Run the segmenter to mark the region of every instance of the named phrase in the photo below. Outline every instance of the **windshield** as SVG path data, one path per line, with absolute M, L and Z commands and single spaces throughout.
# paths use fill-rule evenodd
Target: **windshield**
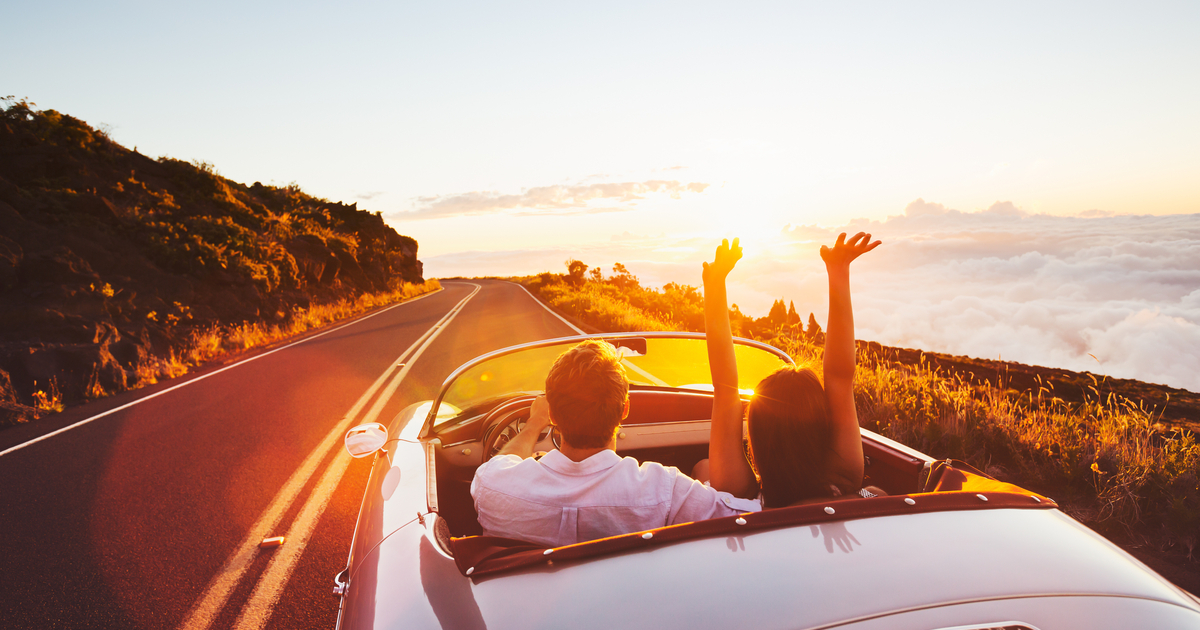
M 579 343 L 580 337 L 529 345 L 485 356 L 452 375 L 443 387 L 441 397 L 430 412 L 435 427 L 461 417 L 478 415 L 500 400 L 519 393 L 542 393 L 549 368 L 559 355 Z M 675 333 L 670 336 L 641 335 L 605 336 L 623 354 L 627 377 L 633 386 L 670 387 L 703 391 L 713 391 L 704 335 Z M 783 352 L 764 344 L 735 338 L 735 353 L 738 369 L 739 387 L 744 395 L 753 395 L 753 389 L 763 378 L 791 361 Z

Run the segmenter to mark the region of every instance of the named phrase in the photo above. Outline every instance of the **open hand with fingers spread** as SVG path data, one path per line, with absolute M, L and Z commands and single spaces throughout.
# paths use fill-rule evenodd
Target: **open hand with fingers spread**
M 871 234 L 860 232 L 847 241 L 845 233 L 840 234 L 833 247 L 822 246 L 819 253 L 829 269 L 840 266 L 848 268 L 849 264 L 858 257 L 880 245 L 881 241 L 870 242 Z
M 716 249 L 713 263 L 703 263 L 703 280 L 707 283 L 713 281 L 723 281 L 742 256 L 742 249 L 739 244 L 739 238 L 735 238 L 731 246 L 726 238 Z

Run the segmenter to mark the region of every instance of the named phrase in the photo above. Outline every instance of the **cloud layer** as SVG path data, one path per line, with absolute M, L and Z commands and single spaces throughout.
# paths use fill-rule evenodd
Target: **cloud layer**
M 965 213 L 917 200 L 903 214 L 881 222 L 860 221 L 823 233 L 816 227 L 787 228 L 783 234 L 794 241 L 828 241 L 838 231 L 870 231 L 886 245 L 855 264 L 856 325 L 859 337 L 889 344 L 971 356 L 1006 359 L 1163 383 L 1200 392 L 1200 215 L 1083 217 L 1057 217 L 1027 214 L 1005 202 L 979 213 Z M 806 278 L 820 275 L 819 266 L 812 260 L 800 265 Z M 816 298 L 812 283 L 793 282 L 793 288 Z M 770 278 L 770 265 L 759 260 L 764 275 Z
M 710 186 L 705 183 L 683 183 L 673 180 L 651 180 L 640 182 L 604 183 L 542 186 L 526 189 L 518 194 L 503 194 L 495 191 L 471 192 L 453 195 L 422 197 L 416 199 L 417 210 L 391 215 L 397 219 L 427 219 L 504 213 L 516 216 L 590 214 L 604 212 L 617 212 L 633 209 L 635 202 L 644 199 L 646 195 L 659 194 L 678 200 L 684 193 L 702 193 Z
M 815 313 L 824 324 L 826 307 L 825 272 L 816 250 L 842 232 L 868 231 L 885 244 L 853 265 L 853 283 L 857 336 L 890 345 L 1065 368 L 1165 384 L 1200 392 L 1200 215 L 1055 217 L 1027 213 L 1005 201 L 980 212 L 963 212 L 917 199 L 903 213 L 881 221 L 855 220 L 842 227 L 786 226 L 773 241 L 743 242 L 747 255 L 730 277 L 730 296 L 746 313 L 763 314 L 776 297 L 794 300 L 799 311 Z M 432 274 L 453 266 L 460 273 L 505 273 L 505 269 L 562 271 L 562 261 L 569 257 L 607 266 L 620 260 L 647 285 L 675 281 L 699 285 L 700 262 L 711 255 L 714 239 L 647 237 L 625 232 L 586 248 L 441 256 L 426 262 Z

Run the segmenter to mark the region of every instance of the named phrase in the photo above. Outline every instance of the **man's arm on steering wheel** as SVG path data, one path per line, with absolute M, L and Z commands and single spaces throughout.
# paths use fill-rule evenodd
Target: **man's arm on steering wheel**
M 530 409 L 530 416 L 526 422 L 524 428 L 498 452 L 497 456 L 513 454 L 525 459 L 532 457 L 541 432 L 551 423 L 548 404 L 544 394 L 535 399 Z

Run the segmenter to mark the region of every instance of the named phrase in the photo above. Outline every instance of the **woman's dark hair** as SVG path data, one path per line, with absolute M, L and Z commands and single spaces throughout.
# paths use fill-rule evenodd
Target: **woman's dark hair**
M 748 429 L 752 463 L 761 479 L 764 507 L 784 507 L 806 498 L 830 496 L 827 466 L 832 453 L 830 419 L 825 393 L 818 377 L 811 369 L 784 367 L 766 377 L 758 384 L 748 409 Z

